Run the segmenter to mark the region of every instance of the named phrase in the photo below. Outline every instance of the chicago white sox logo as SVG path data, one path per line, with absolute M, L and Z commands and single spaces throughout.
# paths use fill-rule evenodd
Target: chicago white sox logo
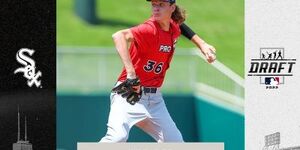
M 17 52 L 16 57 L 17 61 L 21 64 L 25 66 L 23 67 L 21 67 L 15 70 L 14 73 L 15 74 L 21 72 L 22 72 L 24 77 L 27 79 L 28 79 L 27 84 L 30 88 L 34 84 L 37 86 L 35 87 L 40 87 L 41 85 L 41 81 L 37 79 L 42 75 L 41 71 L 39 71 L 36 73 L 35 61 L 29 57 L 25 55 L 24 54 L 24 53 L 28 53 L 31 57 L 35 51 L 30 49 L 24 48 L 22 48 Z

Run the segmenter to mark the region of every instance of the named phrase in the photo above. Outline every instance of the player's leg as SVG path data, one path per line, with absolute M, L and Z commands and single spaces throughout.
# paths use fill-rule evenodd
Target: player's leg
M 146 110 L 144 106 L 144 101 L 143 99 L 134 105 L 129 104 L 126 100 L 126 99 L 115 93 L 111 93 L 111 104 L 108 122 L 107 125 L 107 131 L 106 135 L 102 138 L 100 142 L 126 142 L 128 138 L 128 134 L 132 126 L 138 122 L 145 119 L 146 117 Z
M 159 129 L 162 134 L 162 135 L 159 140 L 159 141 L 164 142 L 184 142 L 183 139 L 181 132 L 180 132 L 175 123 L 171 117 L 168 111 L 164 101 L 162 97 L 160 98 L 163 100 L 156 105 L 152 108 L 157 111 L 155 111 L 151 114 L 151 118 L 150 118 L 153 122 L 155 124 L 159 125 Z
M 137 126 L 153 137 L 156 141 L 161 142 L 184 142 L 181 134 L 173 120 L 170 115 L 167 109 L 163 99 L 161 93 L 157 93 L 150 97 L 150 106 L 148 109 L 149 114 L 149 118 L 137 123 Z
M 160 141 L 160 140 L 162 137 L 162 133 L 160 127 L 152 122 L 149 118 L 147 118 L 141 121 L 136 124 L 135 125 L 141 129 L 146 133 L 150 135 L 154 140 L 159 141 Z
M 99 141 L 102 142 L 126 142 L 128 138 L 128 134 L 130 129 L 128 124 L 126 120 L 126 114 L 123 110 L 122 105 L 121 98 L 123 98 L 119 96 L 115 93 L 112 93 L 111 96 L 111 104 L 109 116 L 107 126 L 107 132 L 105 136 Z

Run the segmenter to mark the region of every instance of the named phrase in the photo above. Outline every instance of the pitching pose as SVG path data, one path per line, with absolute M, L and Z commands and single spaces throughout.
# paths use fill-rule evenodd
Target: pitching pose
M 135 125 L 140 128 L 154 138 L 158 142 L 183 142 L 182 136 L 171 117 L 167 109 L 160 90 L 163 83 L 166 72 L 170 65 L 173 55 L 177 38 L 182 34 L 193 42 L 201 51 L 205 56 L 208 62 L 211 63 L 216 59 L 214 47 L 206 43 L 187 26 L 183 23 L 185 19 L 184 11 L 175 4 L 175 0 L 146 0 L 151 1 L 152 11 L 152 15 L 148 20 L 141 24 L 132 28 L 119 31 L 112 35 L 117 50 L 124 65 L 124 67 L 112 92 L 110 97 L 111 103 L 106 135 L 102 138 L 100 142 L 127 142 L 129 131 Z M 129 50 L 127 44 L 130 43 Z

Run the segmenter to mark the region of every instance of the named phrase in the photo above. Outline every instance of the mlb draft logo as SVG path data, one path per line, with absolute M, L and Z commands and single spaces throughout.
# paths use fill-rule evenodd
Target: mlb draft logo
M 285 78 L 289 76 L 293 76 L 293 71 L 292 73 L 295 63 L 296 65 L 296 59 L 286 59 L 284 55 L 285 54 L 284 49 L 285 48 L 260 48 L 260 57 L 257 59 L 251 59 L 251 66 L 248 72 L 248 76 L 259 76 L 260 80 L 260 84 L 265 85 L 267 90 L 268 89 L 278 89 L 278 86 L 284 84 Z

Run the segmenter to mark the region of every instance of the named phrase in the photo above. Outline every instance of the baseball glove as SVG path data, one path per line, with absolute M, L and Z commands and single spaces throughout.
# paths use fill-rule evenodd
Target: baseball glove
M 140 81 L 138 77 L 135 79 L 126 79 L 124 82 L 117 86 L 112 89 L 112 92 L 114 92 L 120 95 L 124 98 L 126 98 L 126 100 L 129 104 L 133 105 L 140 100 L 142 93 L 140 86 Z

